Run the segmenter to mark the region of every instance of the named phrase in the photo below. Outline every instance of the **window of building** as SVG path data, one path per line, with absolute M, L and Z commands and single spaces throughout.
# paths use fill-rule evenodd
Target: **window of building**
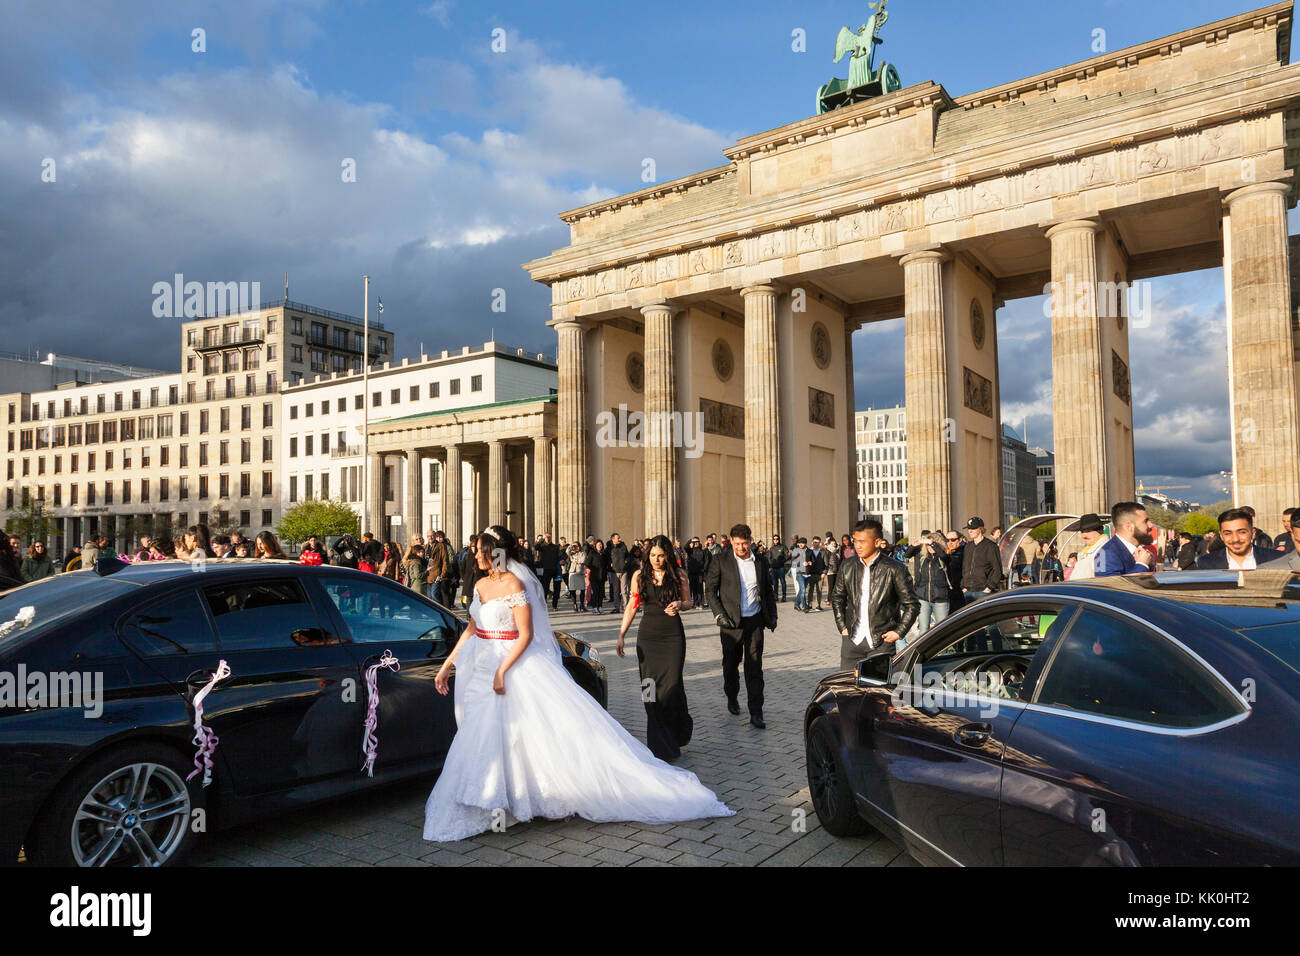
M 471 392 L 477 392 L 482 390 L 482 375 L 471 375 Z
M 460 379 L 451 379 L 449 383 L 449 395 L 460 395 Z

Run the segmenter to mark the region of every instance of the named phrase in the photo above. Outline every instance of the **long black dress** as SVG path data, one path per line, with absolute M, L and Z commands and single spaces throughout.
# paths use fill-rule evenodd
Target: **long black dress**
M 649 582 L 650 601 L 642 606 L 643 613 L 637 636 L 637 656 L 647 717 L 647 745 L 654 755 L 666 761 L 676 760 L 692 736 L 693 722 L 689 714 L 683 679 L 686 646 L 683 624 L 680 615 L 670 616 L 663 611 L 668 602 L 664 586 Z

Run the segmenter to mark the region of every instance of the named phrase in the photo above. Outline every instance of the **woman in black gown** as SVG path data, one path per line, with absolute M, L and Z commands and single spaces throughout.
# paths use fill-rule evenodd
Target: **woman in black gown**
M 683 679 L 686 644 L 680 612 L 692 608 L 686 573 L 679 567 L 670 539 L 661 535 L 653 538 L 647 546 L 640 569 L 633 575 L 630 590 L 632 597 L 627 603 L 620 629 L 616 651 L 620 657 L 624 656 L 624 638 L 639 608 L 644 610 L 636 641 L 643 699 L 647 714 L 647 745 L 654 755 L 668 762 L 675 761 L 691 738 L 693 725 L 688 709 Z

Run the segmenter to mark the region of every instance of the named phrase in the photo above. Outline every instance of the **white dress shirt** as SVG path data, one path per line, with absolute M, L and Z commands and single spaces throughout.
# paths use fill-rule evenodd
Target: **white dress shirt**
M 754 555 L 751 550 L 748 558 L 743 559 L 736 557 L 741 583 L 741 590 L 740 613 L 743 618 L 758 614 L 760 610 L 758 585 Z
M 880 555 L 877 551 L 869 561 L 865 563 L 863 568 L 859 604 L 859 612 L 855 631 L 851 638 L 853 643 L 860 646 L 865 639 L 868 647 L 874 649 L 875 644 L 870 631 L 869 613 L 870 601 L 870 568 Z
M 1234 570 L 1245 570 L 1256 569 L 1257 565 L 1252 547 L 1252 550 L 1242 559 L 1239 562 L 1230 551 L 1226 553 L 1228 568 Z

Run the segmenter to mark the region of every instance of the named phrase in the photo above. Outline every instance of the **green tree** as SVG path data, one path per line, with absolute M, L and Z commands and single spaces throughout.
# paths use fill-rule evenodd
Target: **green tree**
M 1184 516 L 1171 510 L 1158 507 L 1151 507 L 1147 509 L 1148 517 L 1154 524 L 1163 529 L 1176 529 L 1179 522 Z
M 1039 525 L 1032 529 L 1030 533 L 1030 537 L 1035 540 L 1042 541 L 1050 541 L 1056 534 L 1057 522 L 1051 521 Z
M 1198 512 L 1184 515 L 1176 530 L 1193 535 L 1204 535 L 1207 531 L 1218 531 L 1218 523 L 1216 519 L 1207 515 Z
M 48 541 L 53 535 L 54 529 L 52 518 L 48 511 L 44 508 L 43 499 L 38 500 L 24 494 L 25 501 L 23 507 L 14 510 L 5 522 L 4 533 L 16 535 L 20 538 L 25 546 L 36 540 Z
M 277 528 L 277 533 L 282 542 L 297 544 L 305 541 L 314 534 L 323 539 L 330 535 L 359 534 L 359 520 L 352 508 L 340 498 L 334 499 L 306 499 L 285 512 Z

